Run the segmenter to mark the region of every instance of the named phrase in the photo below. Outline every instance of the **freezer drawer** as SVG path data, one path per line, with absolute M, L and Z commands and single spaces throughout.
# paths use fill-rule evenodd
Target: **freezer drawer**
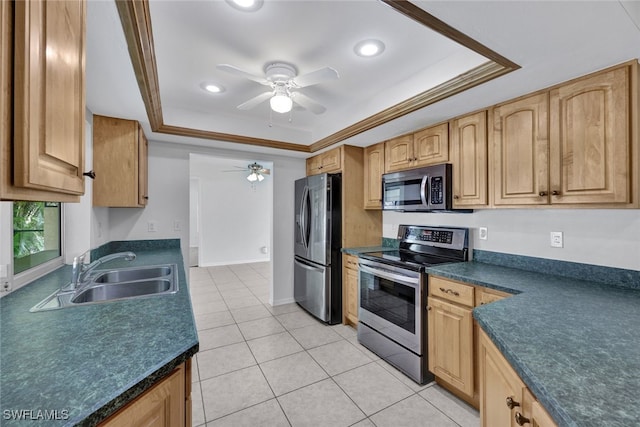
M 321 266 L 312 264 L 302 259 L 294 258 L 294 298 L 297 303 L 313 315 L 321 320 L 325 322 L 330 322 L 331 280 L 331 267 Z

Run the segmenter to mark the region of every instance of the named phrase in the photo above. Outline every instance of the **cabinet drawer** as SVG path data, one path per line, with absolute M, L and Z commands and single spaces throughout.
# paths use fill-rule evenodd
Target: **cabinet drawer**
M 358 257 L 354 255 L 346 254 L 344 254 L 343 261 L 346 268 L 354 270 L 358 270 Z
M 459 304 L 465 305 L 471 307 L 474 305 L 474 290 L 473 286 L 468 285 L 450 280 L 444 279 L 438 277 L 430 276 L 429 279 L 429 294 L 433 296 Z
M 475 289 L 475 305 L 476 307 L 494 302 L 510 296 L 510 294 L 495 290 L 490 291 L 484 288 L 480 287 Z

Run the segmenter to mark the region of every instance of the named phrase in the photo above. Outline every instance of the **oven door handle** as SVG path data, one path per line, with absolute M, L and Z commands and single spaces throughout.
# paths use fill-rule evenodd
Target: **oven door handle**
M 419 277 L 413 277 L 401 274 L 388 272 L 373 268 L 360 264 L 359 267 L 361 272 L 367 273 L 383 278 L 390 280 L 407 284 L 417 288 L 419 285 Z
M 427 185 L 429 180 L 429 176 L 428 175 L 424 175 L 421 182 L 420 189 L 420 195 L 423 206 L 428 206 L 427 195 Z

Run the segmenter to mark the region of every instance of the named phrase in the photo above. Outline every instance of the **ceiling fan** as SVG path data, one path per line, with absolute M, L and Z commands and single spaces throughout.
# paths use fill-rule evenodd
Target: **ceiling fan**
M 233 166 L 238 169 L 222 171 L 225 172 L 250 172 L 246 179 L 252 182 L 265 180 L 263 175 L 270 175 L 270 169 L 264 168 L 256 162 L 250 164 L 245 168 L 237 166 Z
M 272 110 L 279 113 L 290 112 L 294 103 L 316 114 L 321 114 L 326 111 L 325 107 L 300 91 L 299 89 L 339 78 L 338 72 L 329 66 L 301 76 L 297 76 L 297 70 L 293 65 L 282 62 L 276 62 L 265 65 L 265 76 L 257 76 L 232 65 L 226 64 L 218 64 L 217 69 L 243 77 L 269 87 L 272 89 L 262 93 L 237 106 L 241 110 L 249 110 L 269 99 Z

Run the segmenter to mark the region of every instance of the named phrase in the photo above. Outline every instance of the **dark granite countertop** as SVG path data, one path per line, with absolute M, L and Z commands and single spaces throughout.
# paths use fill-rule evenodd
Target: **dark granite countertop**
M 627 427 L 640 425 L 640 407 L 637 403 L 637 391 L 640 387 L 640 290 L 631 287 L 613 286 L 602 283 L 476 262 L 430 266 L 427 273 L 517 294 L 509 298 L 474 309 L 474 317 L 560 427 L 578 426 L 593 427 Z
M 103 264 L 99 269 L 170 263 L 178 264 L 179 290 L 176 294 L 87 305 L 49 311 L 30 313 L 29 309 L 64 284 L 69 282 L 71 266 L 65 266 L 0 299 L 0 422 L 3 426 L 20 425 L 56 426 L 79 425 L 95 425 L 128 402 L 198 351 L 198 340 L 184 267 L 178 239 L 156 241 L 122 242 L 102 250 L 102 254 L 122 250 L 133 250 L 138 256 L 133 262 L 118 260 Z

